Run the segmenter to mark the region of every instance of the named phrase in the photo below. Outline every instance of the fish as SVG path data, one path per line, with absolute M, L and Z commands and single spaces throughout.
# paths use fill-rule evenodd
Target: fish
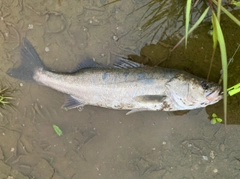
M 206 80 L 181 70 L 176 69 L 164 68 L 158 66 L 152 67 L 137 63 L 121 57 L 116 57 L 115 62 L 109 65 L 104 65 L 97 63 L 92 58 L 86 58 L 74 69 L 70 72 L 56 72 L 45 65 L 32 45 L 25 37 L 20 46 L 20 64 L 16 67 L 10 68 L 7 72 L 8 75 L 14 78 L 31 82 L 35 82 L 40 85 L 46 86 L 65 94 L 67 96 L 62 108 L 67 110 L 77 108 L 82 110 L 85 105 L 95 106 L 112 109 L 125 110 L 129 110 L 127 114 L 143 111 L 170 111 L 191 110 L 208 106 L 216 103 L 222 99 L 221 88 L 218 84 Z

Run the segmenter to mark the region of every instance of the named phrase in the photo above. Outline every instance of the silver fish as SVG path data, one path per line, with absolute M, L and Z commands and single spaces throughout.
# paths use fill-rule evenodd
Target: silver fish
M 157 67 L 148 67 L 119 57 L 114 64 L 106 67 L 96 63 L 91 59 L 84 60 L 77 68 L 70 73 L 59 73 L 53 72 L 46 67 L 32 45 L 27 39 L 23 39 L 23 43 L 21 46 L 21 64 L 16 68 L 9 69 L 7 74 L 15 78 L 28 81 L 34 81 L 42 85 L 47 86 L 60 92 L 67 94 L 68 96 L 63 106 L 64 109 L 82 108 L 86 105 L 97 106 L 114 109 L 131 110 L 128 114 L 139 111 L 156 111 L 161 110 L 166 111 L 189 110 L 204 107 L 215 103 L 222 99 L 220 92 L 221 88 L 218 84 L 211 82 L 207 82 L 203 79 L 183 71 L 174 69 L 169 69 Z

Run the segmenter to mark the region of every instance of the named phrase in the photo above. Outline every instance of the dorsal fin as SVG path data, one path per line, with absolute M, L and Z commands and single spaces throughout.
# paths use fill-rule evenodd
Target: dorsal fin
M 121 57 L 116 57 L 116 58 L 115 62 L 111 65 L 109 66 L 115 68 L 121 69 L 138 68 L 143 67 L 145 66 L 136 62 L 131 61 Z M 75 69 L 70 72 L 71 73 L 75 73 L 82 69 L 93 68 L 108 68 L 105 66 L 101 65 L 97 63 L 91 58 L 87 57 L 80 63 L 79 64 Z
M 143 67 L 145 66 L 136 62 L 131 61 L 121 57 L 116 57 L 116 61 L 113 65 L 114 68 L 125 69 L 134 68 L 138 68 Z

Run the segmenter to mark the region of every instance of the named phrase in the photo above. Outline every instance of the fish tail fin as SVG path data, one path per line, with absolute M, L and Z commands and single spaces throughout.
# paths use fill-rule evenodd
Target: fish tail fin
M 44 64 L 40 58 L 38 54 L 30 42 L 25 38 L 24 37 L 23 42 L 20 47 L 21 59 L 21 63 L 18 67 L 9 69 L 7 72 L 8 75 L 14 78 L 15 78 L 26 81 L 34 81 L 34 74 L 37 69 L 46 69 L 45 65 Z

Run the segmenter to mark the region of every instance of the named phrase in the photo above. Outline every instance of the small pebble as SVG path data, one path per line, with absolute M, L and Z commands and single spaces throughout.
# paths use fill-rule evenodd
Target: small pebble
M 48 52 L 49 52 L 49 47 L 45 47 L 45 51 Z
M 225 150 L 225 145 L 224 144 L 220 144 L 220 149 L 223 153 Z
M 33 24 L 28 24 L 28 29 L 33 29 Z
M 216 158 L 215 157 L 214 151 L 211 151 L 210 154 L 210 158 L 212 159 Z
M 208 161 L 208 157 L 206 156 L 202 156 L 203 160 Z
M 117 41 L 118 39 L 118 37 L 114 35 L 113 38 L 113 40 Z

